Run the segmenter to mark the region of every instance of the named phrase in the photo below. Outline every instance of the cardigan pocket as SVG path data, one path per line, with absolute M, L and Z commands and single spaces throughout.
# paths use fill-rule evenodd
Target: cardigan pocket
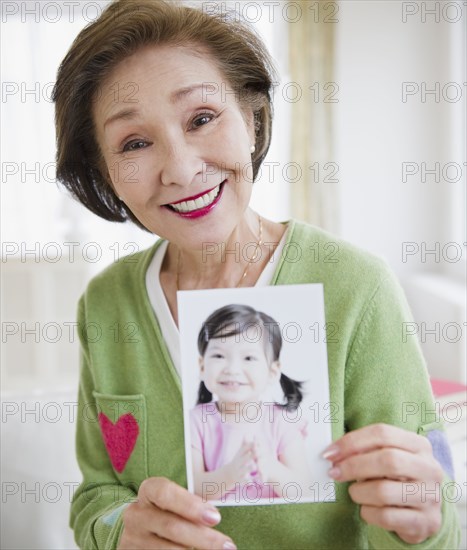
M 117 476 L 122 483 L 136 490 L 142 481 L 148 477 L 147 443 L 146 430 L 147 417 L 145 397 L 141 394 L 133 395 L 121 395 L 105 394 L 93 391 L 96 403 L 101 434 L 110 462 Z

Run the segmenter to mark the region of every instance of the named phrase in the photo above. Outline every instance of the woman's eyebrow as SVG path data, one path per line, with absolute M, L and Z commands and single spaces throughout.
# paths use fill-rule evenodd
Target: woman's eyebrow
M 170 96 L 170 103 L 174 104 L 184 99 L 196 90 L 200 88 L 205 88 L 203 95 L 203 102 L 207 102 L 207 96 L 215 94 L 217 90 L 217 84 L 205 82 L 187 86 L 173 92 Z M 133 108 L 126 108 L 117 112 L 109 117 L 104 123 L 104 127 L 119 120 L 130 120 L 134 118 L 138 115 L 138 111 Z
M 136 109 L 132 108 L 127 108 L 120 111 L 119 111 L 108 118 L 104 123 L 104 128 L 108 125 L 115 122 L 119 120 L 130 120 L 134 118 L 138 115 L 138 111 Z
M 217 91 L 218 85 L 212 82 L 206 82 L 202 83 L 199 83 L 184 87 L 177 90 L 171 94 L 170 99 L 170 103 L 176 103 L 183 99 L 189 95 L 194 91 L 200 88 L 206 88 L 206 90 L 203 94 L 203 100 L 207 103 L 207 92 L 211 95 Z

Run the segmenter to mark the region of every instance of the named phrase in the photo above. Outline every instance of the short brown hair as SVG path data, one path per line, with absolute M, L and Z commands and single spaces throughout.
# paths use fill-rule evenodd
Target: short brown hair
M 249 106 L 254 114 L 256 142 L 256 150 L 252 158 L 254 181 L 270 146 L 273 111 L 272 98 L 273 86 L 277 73 L 271 58 L 258 34 L 233 11 L 225 11 L 207 14 L 201 9 L 189 7 L 176 0 L 117 0 L 110 4 L 98 19 L 80 32 L 59 68 L 53 95 L 57 141 L 57 178 L 84 206 L 104 219 L 120 222 L 130 219 L 141 225 L 124 203 L 118 199 L 109 182 L 95 134 L 94 122 L 92 116 L 92 104 L 103 81 L 120 62 L 143 46 L 168 44 L 204 46 L 215 61 L 220 72 L 235 92 L 241 107 Z

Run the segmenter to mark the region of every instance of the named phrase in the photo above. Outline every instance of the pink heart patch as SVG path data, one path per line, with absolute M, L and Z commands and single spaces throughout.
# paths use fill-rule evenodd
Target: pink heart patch
M 103 436 L 105 446 L 109 455 L 112 464 L 115 470 L 120 473 L 124 470 L 134 448 L 139 434 L 139 426 L 134 416 L 130 413 L 125 414 L 120 417 L 115 424 L 101 411 L 98 416 L 99 422 Z

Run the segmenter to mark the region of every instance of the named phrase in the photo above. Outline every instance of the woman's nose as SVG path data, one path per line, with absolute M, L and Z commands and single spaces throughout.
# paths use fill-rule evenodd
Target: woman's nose
M 170 143 L 166 146 L 163 154 L 159 161 L 161 164 L 161 169 L 160 173 L 161 183 L 165 186 L 169 186 L 175 184 L 184 187 L 190 186 L 194 181 L 197 174 L 201 174 L 203 166 L 198 154 L 194 147 L 182 141 L 175 143 Z

